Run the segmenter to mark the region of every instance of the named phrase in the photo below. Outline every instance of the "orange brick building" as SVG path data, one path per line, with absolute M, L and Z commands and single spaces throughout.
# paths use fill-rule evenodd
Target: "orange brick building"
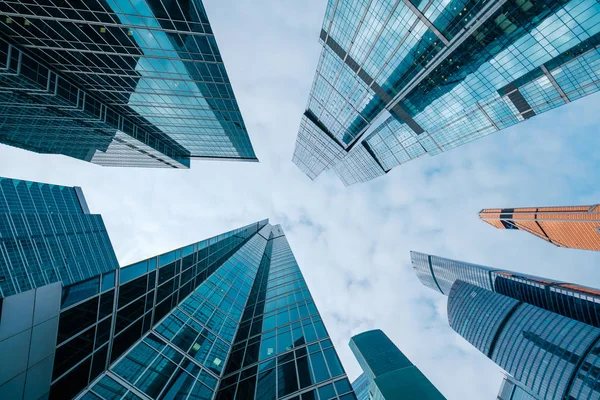
M 479 215 L 482 220 L 499 229 L 513 229 L 524 230 L 560 247 L 564 247 L 600 251 L 600 205 L 586 206 L 544 207 L 489 209 L 482 210 Z

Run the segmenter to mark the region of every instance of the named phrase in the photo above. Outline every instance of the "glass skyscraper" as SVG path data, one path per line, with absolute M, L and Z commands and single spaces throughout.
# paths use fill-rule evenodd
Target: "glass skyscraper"
M 349 345 L 364 372 L 355 382 L 354 386 L 359 399 L 390 400 L 397 399 L 444 400 L 445 398 L 425 376 L 408 359 L 381 330 L 372 330 L 356 335 L 351 338 Z
M 36 286 L 20 287 L 20 293 L 0 297 L 0 358 L 5 366 L 0 369 L 0 399 L 38 398 L 43 395 L 53 399 L 237 399 L 355 399 L 354 393 L 280 225 L 272 226 L 265 220 L 120 268 L 116 265 L 70 281 L 61 276 L 58 283 L 39 282 Z M 73 212 L 86 207 L 73 188 L 5 180 L 19 192 L 9 191 L 3 180 L 0 194 L 14 202 L 24 202 L 25 195 L 32 195 L 36 207 L 47 207 L 54 214 L 57 207 L 65 207 Z M 21 246 L 22 240 L 17 246 L 24 257 L 33 257 L 34 248 Z M 71 240 L 86 241 L 86 233 L 76 232 Z M 90 252 L 87 261 L 94 260 L 98 255 Z M 48 190 L 47 198 L 37 195 Z
M 60 281 L 66 286 L 117 269 L 118 263 L 101 216 L 90 213 L 81 189 L 77 187 L 68 187 L 0 177 L 0 299 L 9 296 Z
M 599 291 L 595 289 L 476 265 L 413 252 L 411 256 L 415 271 L 423 284 L 448 296 L 448 317 L 450 326 L 480 351 L 496 363 L 525 387 L 528 395 L 545 399 L 600 399 L 600 364 Z
M 62 2 L 8 0 L 0 2 L 0 109 L 0 142 L 40 153 L 60 154 L 106 166 L 189 168 L 191 159 L 213 159 L 257 161 L 251 143 L 209 21 L 201 0 L 174 1 L 170 0 L 77 0 Z
M 486 1 L 476 0 L 377 0 L 371 1 L 329 0 L 319 40 L 323 47 L 305 112 L 302 116 L 293 161 L 312 179 L 331 167 L 346 185 L 363 182 L 385 174 L 394 167 L 426 154 L 432 156 L 531 118 L 548 110 L 573 101 L 598 90 L 600 54 L 600 4 L 595 0 L 545 1 L 511 0 Z
M 530 233 L 559 247 L 564 247 L 600 251 L 600 205 L 587 205 L 581 206 L 538 207 L 518 208 L 486 209 L 480 211 L 479 216 L 485 222 L 499 229 L 520 230 Z

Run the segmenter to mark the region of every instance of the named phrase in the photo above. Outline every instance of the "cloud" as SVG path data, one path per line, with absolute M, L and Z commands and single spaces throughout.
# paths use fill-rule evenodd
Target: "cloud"
M 367 329 L 382 328 L 403 352 L 434 382 L 448 399 L 475 400 L 495 397 L 501 381 L 500 369 L 447 326 L 446 298 L 422 286 L 412 271 L 408 251 L 413 250 L 600 287 L 599 255 L 592 252 L 558 249 L 526 233 L 497 231 L 477 219 L 479 209 L 489 207 L 598 203 L 600 118 L 597 112 L 597 94 L 436 157 L 425 156 L 392 170 L 387 176 L 346 189 L 332 172 L 326 172 L 313 183 L 290 162 L 300 118 L 304 109 L 320 50 L 317 39 L 325 8 L 325 0 L 295 1 L 205 0 L 205 4 L 260 163 L 192 162 L 192 170 L 117 169 L 100 167 L 60 156 L 40 155 L 0 145 L 0 175 L 82 187 L 92 212 L 102 214 L 120 262 L 124 265 L 267 217 L 274 223 L 282 223 L 291 246 L 351 380 L 361 372 L 347 345 L 351 336 Z

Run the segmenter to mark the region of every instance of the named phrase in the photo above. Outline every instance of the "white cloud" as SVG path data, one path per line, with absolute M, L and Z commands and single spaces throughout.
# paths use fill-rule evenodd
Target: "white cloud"
M 370 183 L 345 188 L 330 171 L 312 182 L 290 162 L 300 117 L 303 112 L 320 50 L 317 40 L 326 0 L 294 1 L 206 0 L 206 6 L 255 149 L 262 163 L 194 162 L 191 170 L 116 169 L 104 168 L 60 156 L 40 155 L 0 145 L 0 175 L 82 187 L 92 212 L 102 214 L 122 265 L 268 217 L 282 225 L 351 380 L 359 375 L 359 368 L 347 345 L 350 336 L 367 329 L 382 328 L 398 346 L 450 399 L 477 400 L 494 397 L 502 380 L 499 368 L 447 327 L 445 298 L 422 286 L 411 269 L 409 254 L 410 249 L 600 287 L 599 255 L 589 252 L 559 249 L 523 232 L 500 232 L 479 221 L 476 212 L 487 207 L 598 203 L 600 170 L 598 96 L 594 96 L 444 154 L 415 160 Z

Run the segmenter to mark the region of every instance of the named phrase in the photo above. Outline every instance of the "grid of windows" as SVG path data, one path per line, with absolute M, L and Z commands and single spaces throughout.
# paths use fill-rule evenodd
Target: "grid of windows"
M 448 316 L 451 327 L 534 393 L 545 399 L 560 399 L 564 398 L 585 399 L 600 397 L 600 389 L 597 385 L 600 371 L 595 365 L 598 361 L 595 349 L 600 338 L 600 329 L 481 288 L 458 280 L 452 287 L 448 300 Z
M 273 230 L 245 308 L 216 398 L 220 400 L 233 399 L 309 399 L 356 399 L 352 389 L 293 255 L 287 240 L 277 225 Z
M 57 354 L 51 398 L 112 399 L 120 398 L 243 399 L 356 399 L 282 230 L 266 220 L 132 265 L 63 290 Z
M 177 2 L 156 0 L 134 1 L 97 0 L 89 1 L 78 0 L 57 4 L 37 0 L 0 2 L 0 31 L 3 37 L 0 47 L 0 56 L 14 74 L 4 75 L 0 85 L 6 89 L 0 98 L 0 113 L 6 122 L 0 131 L 0 139 L 8 144 L 40 152 L 63 154 L 104 165 L 188 168 L 190 157 L 256 160 L 254 152 L 202 2 L 193 0 L 181 5 Z
M 89 214 L 83 195 L 79 195 L 76 188 L 3 178 L 0 177 L 0 298 L 8 296 L 59 281 L 66 285 L 81 281 L 108 271 L 118 268 L 117 260 L 101 216 Z
M 172 338 L 166 333 L 175 329 L 177 322 L 187 323 L 182 309 L 197 298 L 188 296 L 196 290 L 205 290 L 209 285 L 208 281 L 217 279 L 215 272 L 266 225 L 268 221 L 261 221 L 167 253 L 133 264 L 77 284 L 63 287 L 59 328 L 51 394 L 52 398 L 71 398 L 97 377 L 153 327 L 157 342 Z M 232 338 L 235 325 L 232 321 L 222 321 L 219 328 L 215 327 L 220 315 L 215 313 L 209 325 L 212 331 L 206 330 L 195 340 L 205 347 L 195 349 L 200 354 L 216 341 L 216 334 L 227 337 L 226 330 Z M 170 343 L 178 349 L 182 346 L 179 336 Z M 170 326 L 171 318 L 156 326 L 168 314 L 174 321 Z M 111 382 L 103 379 L 99 387 L 103 388 Z M 181 381 L 188 376 L 177 369 Z M 190 386 L 190 390 L 200 390 L 200 386 Z M 205 382 L 197 374 L 193 377 Z M 188 372 L 182 365 L 175 363 Z M 194 326 L 192 322 L 185 326 Z
M 372 157 L 385 171 L 425 154 L 436 155 L 597 91 L 599 87 L 598 64 L 600 57 L 600 5 L 594 0 L 574 0 L 559 2 L 458 0 L 406 1 L 375 0 L 370 2 L 338 1 L 330 0 L 320 40 L 324 46 L 307 107 L 347 150 L 342 157 L 320 168 L 316 175 L 332 165 L 345 172 L 339 175 L 347 185 L 381 176 L 367 172 L 373 163 L 353 162 L 356 157 L 350 148 L 361 141 L 371 149 L 367 157 Z M 298 146 L 294 157 L 299 165 L 312 155 Z M 382 112 L 386 108 L 392 115 L 380 123 Z M 368 127 L 373 123 L 379 125 L 371 131 Z

